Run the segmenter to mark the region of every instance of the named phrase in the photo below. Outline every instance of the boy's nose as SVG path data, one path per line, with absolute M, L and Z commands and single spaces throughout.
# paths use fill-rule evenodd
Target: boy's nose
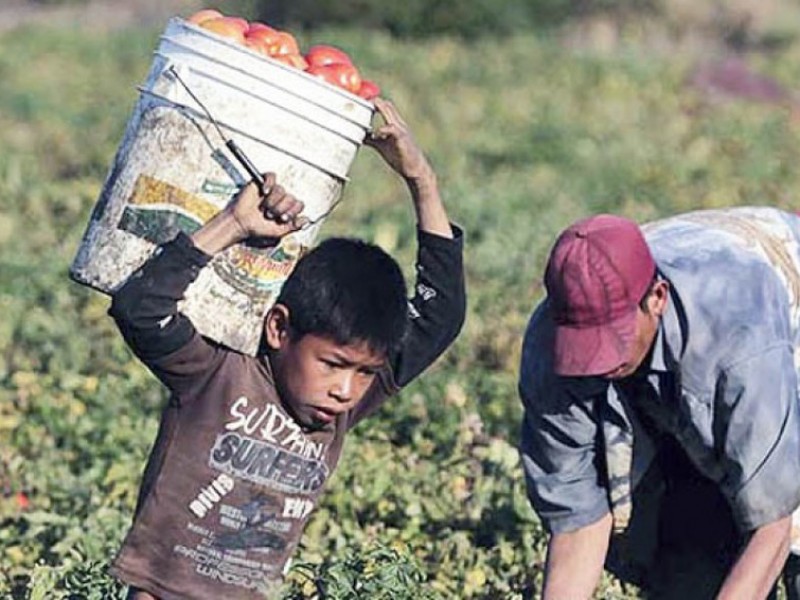
M 336 399 L 342 402 L 347 402 L 352 398 L 353 388 L 353 381 L 354 377 L 352 373 L 347 372 L 343 372 L 337 381 L 333 389 L 332 394 Z

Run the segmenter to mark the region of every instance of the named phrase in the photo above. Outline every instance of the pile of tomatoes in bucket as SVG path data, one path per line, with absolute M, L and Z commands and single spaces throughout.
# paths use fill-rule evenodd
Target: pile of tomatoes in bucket
M 309 48 L 305 54 L 301 53 L 295 37 L 289 32 L 275 29 L 265 24 L 257 22 L 250 22 L 240 17 L 227 16 L 214 9 L 203 9 L 190 16 L 187 21 L 214 33 L 231 39 L 275 60 L 306 72 L 368 100 L 372 99 L 379 95 L 380 89 L 377 84 L 362 77 L 350 58 L 343 50 L 331 45 L 316 45 Z

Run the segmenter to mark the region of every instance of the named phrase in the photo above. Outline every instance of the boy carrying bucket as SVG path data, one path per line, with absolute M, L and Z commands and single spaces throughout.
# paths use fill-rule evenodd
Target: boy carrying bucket
M 302 204 L 267 175 L 268 194 L 263 198 L 252 182 L 229 205 L 190 237 L 183 234 L 166 244 L 115 293 L 110 311 L 131 349 L 172 392 L 144 474 L 133 524 L 113 565 L 112 573 L 130 586 L 129 599 L 142 600 L 249 598 L 275 597 L 290 558 L 327 481 L 339 461 L 346 432 L 429 366 L 456 337 L 464 320 L 465 304 L 461 232 L 450 223 L 439 195 L 434 172 L 395 107 L 388 100 L 374 100 L 384 122 L 366 140 L 408 184 L 418 222 L 417 290 L 409 305 L 401 271 L 395 261 L 376 246 L 351 239 L 328 239 L 300 260 L 264 321 L 262 350 L 257 357 L 244 356 L 201 337 L 176 305 L 211 256 L 246 239 L 277 239 L 303 226 Z

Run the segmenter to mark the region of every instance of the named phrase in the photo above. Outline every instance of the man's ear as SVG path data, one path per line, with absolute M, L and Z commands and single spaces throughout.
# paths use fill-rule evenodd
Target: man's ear
M 265 317 L 264 326 L 264 334 L 266 343 L 271 350 L 279 350 L 284 345 L 290 334 L 289 327 L 289 310 L 284 304 L 276 303 L 270 309 Z
M 665 312 L 669 299 L 669 282 L 665 280 L 661 279 L 654 283 L 649 299 L 650 306 L 648 308 L 650 309 L 650 313 L 660 318 Z

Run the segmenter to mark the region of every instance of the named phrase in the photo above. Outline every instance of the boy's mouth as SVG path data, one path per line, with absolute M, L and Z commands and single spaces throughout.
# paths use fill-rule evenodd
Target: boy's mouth
M 311 415 L 314 420 L 319 423 L 323 424 L 327 424 L 331 423 L 335 420 L 339 413 L 335 411 L 321 407 L 313 406 L 310 407 L 311 411 Z

